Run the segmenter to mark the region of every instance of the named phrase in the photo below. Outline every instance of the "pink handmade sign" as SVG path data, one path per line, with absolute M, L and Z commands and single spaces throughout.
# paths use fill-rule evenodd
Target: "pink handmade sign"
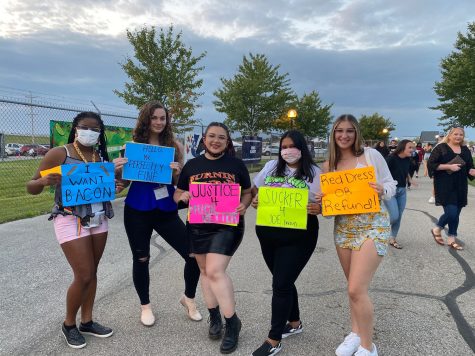
M 208 223 L 232 225 L 237 225 L 239 222 L 239 214 L 236 210 L 240 203 L 240 184 L 235 184 L 195 183 L 191 183 L 189 189 L 190 196 L 188 215 L 188 220 L 190 224 L 199 223 Z

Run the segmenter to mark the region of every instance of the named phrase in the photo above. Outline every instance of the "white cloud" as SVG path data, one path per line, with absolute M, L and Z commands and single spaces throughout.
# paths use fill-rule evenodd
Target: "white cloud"
M 32 0 L 5 0 L 0 3 L 0 37 L 9 38 L 32 36 L 48 31 L 68 31 L 93 36 L 122 37 L 126 28 L 132 29 L 145 25 L 167 26 L 172 23 L 179 28 L 187 28 L 200 37 L 230 42 L 245 38 L 256 38 L 265 43 L 287 42 L 320 49 L 335 50 L 382 48 L 439 43 L 454 37 L 454 33 L 462 26 L 461 22 L 470 20 L 467 14 L 475 13 L 475 4 L 472 0 L 459 1 L 457 8 L 444 0 L 397 1 L 389 0 L 341 0 L 337 1 L 293 0 L 260 1 L 244 0 L 238 2 L 229 0 L 196 0 L 192 1 L 174 0 L 153 1 L 149 0 L 124 0 L 118 1 L 106 0 L 77 2 L 72 0 L 44 0 L 40 3 Z

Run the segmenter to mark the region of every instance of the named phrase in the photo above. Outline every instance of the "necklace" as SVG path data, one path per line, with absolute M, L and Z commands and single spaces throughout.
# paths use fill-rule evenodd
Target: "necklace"
M 79 148 L 76 141 L 75 142 L 74 140 L 73 145 L 76 151 L 80 157 L 84 162 L 84 163 L 88 163 L 88 162 Z M 92 163 L 95 163 L 95 153 L 93 149 L 92 158 Z

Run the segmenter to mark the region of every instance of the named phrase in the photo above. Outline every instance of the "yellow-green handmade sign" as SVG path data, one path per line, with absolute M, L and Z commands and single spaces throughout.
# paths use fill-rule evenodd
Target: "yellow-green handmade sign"
M 260 187 L 258 191 L 258 199 L 257 218 L 256 225 L 265 226 L 286 228 L 299 229 L 307 229 L 307 215 L 308 193 L 308 189 L 292 188 L 266 187 Z
M 376 182 L 376 177 L 373 165 L 368 167 L 336 172 L 332 172 L 320 175 L 320 179 L 321 189 L 324 196 L 322 200 L 322 215 L 325 216 L 374 212 L 380 212 L 379 198 L 376 192 L 368 183 L 371 182 Z

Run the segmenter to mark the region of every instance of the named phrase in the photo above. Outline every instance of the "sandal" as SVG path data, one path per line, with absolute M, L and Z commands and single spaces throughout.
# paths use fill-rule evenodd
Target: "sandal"
M 456 250 L 463 250 L 463 247 L 454 241 L 450 243 L 449 242 L 448 246 Z
M 431 233 L 433 237 L 437 244 L 444 246 L 445 246 L 445 242 L 440 234 L 435 234 L 433 229 L 431 229 Z
M 402 246 L 399 244 L 398 243 L 396 240 L 390 240 L 389 244 L 397 249 L 402 249 Z

